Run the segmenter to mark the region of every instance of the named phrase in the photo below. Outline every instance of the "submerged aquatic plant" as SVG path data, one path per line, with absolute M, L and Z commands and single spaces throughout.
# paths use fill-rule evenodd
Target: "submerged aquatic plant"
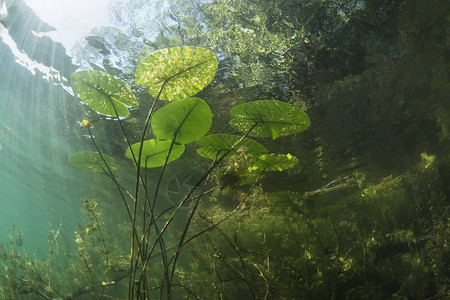
M 225 82 L 236 76 L 240 87 L 264 83 L 251 89 L 234 90 L 226 97 L 212 100 L 224 107 L 236 105 L 243 99 L 238 96 L 246 93 L 246 100 L 271 99 L 265 96 L 252 99 L 250 93 L 273 86 L 278 99 L 309 106 L 309 113 L 316 118 L 314 136 L 304 140 L 290 140 L 288 145 L 280 138 L 282 131 L 264 118 L 271 110 L 262 111 L 260 116 L 247 112 L 248 117 L 236 116 L 235 129 L 242 128 L 242 135 L 208 135 L 193 141 L 202 147 L 196 153 L 211 160 L 211 178 L 219 181 L 220 189 L 198 183 L 204 176 L 193 176 L 186 199 L 172 201 L 181 207 L 175 214 L 186 223 L 185 212 L 195 212 L 187 232 L 173 220 L 159 236 L 176 207 L 152 208 L 154 200 L 159 204 L 163 203 L 162 193 L 155 190 L 160 169 L 166 174 L 182 162 L 183 170 L 199 162 L 190 156 L 192 146 L 168 129 L 169 138 L 149 131 L 156 118 L 150 116 L 145 138 L 137 139 L 135 114 L 147 106 L 139 96 L 139 111 L 124 111 L 137 104 L 122 103 L 102 88 L 104 82 L 113 82 L 114 77 L 101 75 L 102 83 L 91 84 L 92 94 L 103 95 L 99 103 L 110 101 L 117 103 L 118 122 L 127 129 L 129 158 L 140 171 L 138 192 L 126 190 L 123 175 L 101 151 L 93 151 L 86 161 L 75 160 L 79 166 L 105 173 L 118 187 L 130 216 L 127 233 L 135 241 L 130 265 L 128 244 L 122 257 L 111 260 L 111 269 L 122 274 L 107 282 L 103 253 L 92 251 L 86 260 L 99 280 L 116 289 L 110 296 L 124 299 L 128 285 L 134 289 L 134 298 L 170 294 L 172 298 L 233 299 L 449 299 L 449 239 L 448 138 L 449 126 L 447 53 L 448 1 L 385 1 L 382 6 L 364 1 L 303 1 L 294 7 L 291 2 L 243 1 L 226 1 L 198 5 L 208 15 L 207 23 L 191 21 L 198 16 L 181 4 L 170 11 L 172 31 L 180 40 L 168 42 L 211 45 L 226 55 L 227 64 L 235 64 L 223 71 Z M 58 270 L 52 262 L 40 266 L 30 257 L 23 256 L 17 240 L 0 248 L 1 268 L 0 298 L 20 299 L 13 293 L 31 285 L 31 297 L 64 298 L 91 287 L 97 288 L 84 298 L 101 297 L 108 293 L 93 284 L 83 263 Z M 164 95 L 166 88 L 175 91 L 185 83 L 170 78 L 188 68 L 195 69 L 193 76 L 209 72 L 197 65 L 171 58 L 167 50 L 150 57 L 141 74 L 167 70 L 166 74 L 145 82 L 154 98 L 183 102 L 187 96 Z M 267 158 L 270 140 L 276 138 L 280 147 L 291 147 L 279 159 L 293 164 L 287 154 L 295 142 L 305 153 L 302 165 L 289 170 L 301 176 L 277 176 L 270 173 Z M 103 249 L 90 219 L 83 251 Z M 62 236 L 56 231 L 49 236 L 49 243 L 55 257 Z M 55 278 L 48 280 L 46 273 L 64 277 L 66 289 L 58 289 Z M 96 132 L 96 144 L 103 135 L 88 120 L 83 130 Z M 104 220 L 112 218 L 101 205 L 111 200 L 97 199 Z M 173 35 L 164 33 L 151 46 L 160 49 L 161 39 L 172 39 Z M 123 169 L 118 152 L 105 151 Z M 113 234 L 105 234 L 108 250 L 118 243 L 112 240 Z M 133 35 L 138 30 L 145 34 L 149 30 L 131 23 Z M 262 138 L 249 139 L 256 131 L 268 138 L 267 145 Z M 106 105 L 103 114 L 115 116 L 116 112 Z M 183 146 L 186 153 L 176 156 L 176 146 Z M 181 58 L 187 51 L 178 48 L 173 51 Z M 139 36 L 137 48 L 148 47 Z M 145 146 L 156 142 L 165 149 Z M 130 285 L 129 280 L 129 269 L 136 280 Z M 175 252 L 180 261 L 169 263 Z M 134 6 L 141 8 L 144 1 L 135 1 Z M 139 134 L 145 122 L 140 118 Z M 242 138 L 253 125 L 255 130 Z M 164 60 L 169 57 L 176 67 Z M 267 72 L 265 66 L 276 66 Z M 275 163 L 274 169 L 285 168 Z M 266 146 L 255 146 L 256 141 Z
M 216 134 L 205 136 L 211 127 L 212 117 L 209 105 L 202 99 L 191 97 L 201 90 L 211 82 L 217 70 L 217 60 L 211 52 L 202 48 L 187 46 L 156 51 L 142 60 L 136 70 L 136 83 L 148 86 L 149 94 L 155 98 L 143 124 L 140 141 L 132 143 L 121 119 L 129 115 L 128 107 L 138 105 L 128 85 L 107 74 L 96 71 L 78 71 L 72 77 L 72 85 L 82 100 L 98 113 L 113 116 L 119 121 L 126 142 L 128 146 L 125 156 L 133 161 L 136 168 L 136 181 L 134 193 L 128 191 L 117 181 L 115 173 L 118 167 L 113 158 L 101 152 L 92 135 L 89 121 L 85 124 L 97 151 L 83 151 L 72 154 L 68 160 L 76 167 L 97 172 L 102 171 L 114 181 L 121 195 L 130 219 L 132 240 L 128 288 L 128 299 L 147 298 L 150 290 L 158 289 L 160 296 L 166 294 L 170 299 L 173 287 L 182 286 L 189 294 L 194 293 L 175 278 L 180 273 L 177 269 L 177 263 L 181 249 L 188 243 L 231 217 L 244 203 L 252 191 L 258 179 L 268 171 L 281 171 L 291 167 L 297 163 L 297 159 L 290 154 L 284 155 L 267 154 L 267 148 L 247 136 L 255 136 L 275 138 L 300 132 L 308 128 L 310 123 L 307 115 L 299 109 L 285 103 L 273 100 L 256 101 L 233 108 L 230 112 L 237 117 L 229 123 L 244 135 L 243 136 Z M 238 151 L 254 156 L 253 164 L 246 166 L 246 172 L 256 174 L 252 179 L 252 186 L 233 211 L 212 226 L 188 237 L 187 233 L 205 191 L 206 185 L 213 171 Z M 160 198 L 158 193 L 167 164 L 182 157 L 186 145 L 195 141 L 203 148 L 198 149 L 198 154 L 212 160 L 210 166 L 183 199 L 178 204 L 159 214 L 156 213 L 155 207 Z M 181 208 L 193 203 L 175 249 L 168 249 L 164 238 L 169 227 Z M 162 271 L 160 280 L 155 282 L 150 259 L 154 258 L 156 247 L 160 250 Z M 155 186 L 151 192 L 146 169 L 162 167 L 159 178 L 154 180 Z M 172 101 L 155 112 L 156 104 L 163 99 Z M 147 139 L 150 124 L 153 138 Z M 162 217 L 166 218 L 164 223 L 155 222 Z
M 368 182 L 365 175 L 357 172 L 333 180 L 311 191 L 283 191 L 267 193 L 265 184 L 258 184 L 263 176 L 292 168 L 299 162 L 292 154 L 270 153 L 264 145 L 248 137 L 254 136 L 274 139 L 306 129 L 310 121 L 303 112 L 281 102 L 261 99 L 231 109 L 236 118 L 231 125 L 243 134 L 207 134 L 212 121 L 209 105 L 198 98 L 173 100 L 154 113 L 150 112 L 143 125 L 142 139 L 130 141 L 131 134 L 122 128 L 128 148 L 124 155 L 133 162 L 136 172 L 136 186 L 134 191 L 128 191 L 123 183 L 117 159 L 102 152 L 93 135 L 92 121 L 81 122 L 90 135 L 96 151 L 81 151 L 70 156 L 69 160 L 75 167 L 107 175 L 116 186 L 124 202 L 129 218 L 125 231 L 132 241 L 132 253 L 117 235 L 122 226 L 103 226 L 110 216 L 92 200 L 82 199 L 87 220 L 75 234 L 77 245 L 75 251 L 61 247 L 66 236 L 59 229 L 50 233 L 48 259 L 43 262 L 25 255 L 19 249 L 23 242 L 20 234 L 13 235 L 9 246 L 0 245 L 1 280 L 0 295 L 18 299 L 25 294 L 50 299 L 102 298 L 137 299 L 159 298 L 234 299 L 384 299 L 397 297 L 426 299 L 431 293 L 448 299 L 448 221 L 449 211 L 444 179 L 439 178 L 439 156 L 423 153 L 416 167 L 399 176 L 390 175 L 375 183 Z M 210 160 L 210 165 L 202 176 L 196 176 L 183 199 L 172 206 L 158 209 L 156 205 L 163 201 L 159 191 L 168 164 L 177 161 L 192 165 L 193 158 L 183 153 L 194 141 L 198 144 L 197 154 Z M 83 94 L 112 100 L 115 96 L 98 85 L 95 92 Z M 150 168 L 160 168 L 160 177 L 148 176 Z M 116 118 L 122 126 L 128 120 L 117 114 Z M 207 181 L 214 178 L 218 184 L 211 188 Z M 110 77 L 98 74 L 92 78 L 105 78 L 113 83 Z M 93 89 L 88 80 L 81 88 Z M 163 91 L 164 82 L 170 80 L 170 76 L 160 82 Z M 107 202 L 99 200 L 99 206 Z

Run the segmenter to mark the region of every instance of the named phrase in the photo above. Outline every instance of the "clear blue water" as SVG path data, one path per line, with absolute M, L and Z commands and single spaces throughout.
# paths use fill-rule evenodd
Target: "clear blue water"
M 68 232 L 73 232 L 78 227 L 80 206 L 79 198 L 86 193 L 89 179 L 86 175 L 71 167 L 68 162 L 68 155 L 79 148 L 83 141 L 77 120 L 80 110 L 58 80 L 66 70 L 59 65 L 59 70 L 55 69 L 58 63 L 53 62 L 57 47 L 51 42 L 45 47 L 41 40 L 32 34 L 31 30 L 37 30 L 38 21 L 29 10 L 23 10 L 19 8 L 11 9 L 11 16 L 3 20 L 7 28 L 1 24 L 0 57 L 1 57 L 0 84 L 0 202 L 1 209 L 0 224 L 0 242 L 6 243 L 14 232 L 14 228 L 21 231 L 23 235 L 24 247 L 45 255 L 48 250 L 48 233 L 62 226 Z M 17 14 L 25 18 L 16 25 Z
M 66 54 L 70 51 L 58 43 L 40 35 L 52 29 L 44 23 L 21 1 L 12 0 L 0 3 L 3 15 L 0 36 L 0 183 L 0 242 L 7 244 L 11 235 L 15 236 L 20 230 L 24 242 L 23 247 L 27 252 L 45 256 L 48 254 L 48 234 L 61 229 L 72 239 L 73 232 L 79 230 L 79 224 L 83 223 L 81 197 L 109 199 L 103 203 L 107 206 L 116 201 L 122 205 L 114 187 L 108 179 L 73 167 L 68 160 L 69 155 L 82 150 L 93 150 L 92 143 L 81 123 L 84 118 L 97 119 L 94 113 L 73 96 L 68 80 L 73 72 L 81 65 L 85 67 L 89 63 L 85 60 L 77 61 L 79 65 L 72 65 L 72 57 Z M 96 134 L 101 135 L 116 125 L 114 121 L 96 123 Z M 117 50 L 117 63 L 123 66 L 127 45 Z M 101 57 L 91 57 L 91 62 L 101 65 Z M 123 173 L 133 169 L 127 160 Z M 102 140 L 104 149 L 108 148 L 107 140 Z M 115 36 L 110 33 L 109 38 L 114 40 Z M 121 218 L 125 215 L 118 213 Z
M 40 94 L 28 93 L 23 93 L 23 88 L 31 84 L 18 79 L 18 83 L 9 85 L 9 90 L 2 89 L 0 105 L 0 143 L 1 147 L 0 156 L 0 183 L 1 187 L 0 200 L 2 209 L 0 223 L 1 241 L 5 242 L 11 230 L 13 224 L 22 231 L 27 248 L 46 250 L 48 232 L 57 228 L 61 223 L 67 230 L 72 231 L 78 223 L 79 199 L 86 192 L 87 180 L 80 172 L 69 166 L 67 156 L 77 148 L 71 128 L 78 126 L 74 121 L 67 122 L 66 115 L 72 112 L 67 108 L 64 95 L 44 97 Z M 38 84 L 46 85 L 45 81 Z

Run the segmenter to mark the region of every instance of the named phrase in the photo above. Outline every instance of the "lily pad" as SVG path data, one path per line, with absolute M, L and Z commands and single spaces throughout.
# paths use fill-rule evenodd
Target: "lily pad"
M 170 140 L 163 140 L 151 139 L 144 142 L 142 150 L 141 167 L 150 168 L 159 167 L 164 165 L 166 159 L 169 152 L 170 146 L 173 142 Z M 174 144 L 171 150 L 170 156 L 168 162 L 169 163 L 180 157 L 184 153 L 185 147 L 183 144 Z M 132 145 L 131 146 L 133 153 L 137 156 L 139 152 L 141 142 L 139 142 Z M 128 158 L 132 159 L 131 150 L 128 148 L 125 154 Z
M 151 124 L 153 132 L 158 139 L 176 139 L 176 142 L 186 144 L 196 140 L 205 135 L 210 129 L 212 121 L 211 111 L 207 103 L 201 99 L 197 98 L 188 98 L 183 100 L 171 103 L 158 110 L 153 116 Z
M 237 130 L 243 132 L 247 132 L 251 129 L 250 136 L 264 137 L 268 137 L 275 139 L 281 136 L 285 136 L 301 132 L 305 130 L 309 127 L 310 123 L 309 117 L 300 109 L 284 102 L 273 100 L 261 100 L 242 104 L 233 108 L 230 112 L 238 118 L 230 120 L 231 126 Z
M 282 171 L 294 167 L 298 163 L 298 159 L 296 157 L 289 154 L 262 154 L 259 158 L 249 169 L 250 172 L 257 171 Z
M 73 154 L 69 156 L 69 162 L 74 166 L 81 169 L 88 170 L 95 172 L 103 172 L 107 170 L 107 168 L 99 153 L 94 151 L 81 151 Z M 115 163 L 115 159 L 113 157 L 103 154 L 102 154 L 104 159 L 112 171 L 118 169 L 118 165 Z
M 201 156 L 211 159 L 221 158 L 225 153 L 229 149 L 242 137 L 237 135 L 221 134 L 212 134 L 204 137 L 196 141 L 199 145 L 204 147 L 197 149 L 197 153 Z M 225 160 L 236 154 L 239 149 L 245 148 L 246 153 L 253 154 L 257 155 L 267 153 L 267 149 L 261 144 L 253 140 L 246 138 L 237 145 L 225 158 Z
M 76 72 L 72 76 L 72 86 L 83 102 L 87 103 L 93 110 L 101 114 L 113 116 L 128 116 L 129 114 L 128 106 L 138 106 L 138 103 L 129 86 L 120 80 L 115 78 L 108 74 L 94 70 L 85 70 Z
M 164 85 L 160 98 L 170 100 L 180 100 L 196 94 L 211 82 L 217 71 L 217 60 L 213 53 L 206 49 L 192 46 L 179 47 L 164 49 L 155 52 L 144 58 L 137 67 L 135 75 L 137 84 L 149 86 L 149 93 L 156 98 L 161 88 Z

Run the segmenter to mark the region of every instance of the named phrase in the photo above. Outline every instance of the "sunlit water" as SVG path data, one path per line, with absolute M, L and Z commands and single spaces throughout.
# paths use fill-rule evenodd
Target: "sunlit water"
M 73 70 L 61 68 L 52 63 L 54 53 L 50 43 L 47 47 L 40 48 L 34 43 L 41 38 L 35 36 L 30 40 L 25 39 L 32 33 L 27 30 L 37 30 L 35 17 L 30 10 L 12 12 L 22 14 L 23 20 L 29 20 L 29 23 L 21 21 L 22 28 L 18 29 L 9 18 L 9 30 L 0 23 L 0 55 L 1 59 L 0 82 L 0 199 L 1 206 L 0 229 L 0 242 L 6 243 L 11 235 L 16 236 L 15 229 L 23 233 L 24 248 L 43 254 L 48 250 L 48 233 L 61 228 L 69 233 L 76 230 L 79 223 L 80 197 L 85 196 L 88 189 L 89 176 L 71 167 L 68 161 L 68 156 L 82 147 L 81 143 L 90 141 L 82 137 L 81 127 L 77 121 L 82 115 L 79 105 L 69 93 L 68 84 L 63 74 Z M 25 36 L 20 38 L 21 31 Z
M 0 72 L 0 214 L 0 242 L 9 243 L 9 236 L 17 237 L 18 231 L 22 235 L 23 247 L 27 252 L 47 255 L 49 234 L 53 234 L 60 229 L 70 237 L 83 221 L 81 214 L 82 207 L 80 197 L 109 199 L 105 205 L 117 200 L 116 188 L 107 180 L 69 165 L 68 156 L 74 152 L 93 149 L 90 138 L 80 123 L 85 118 L 96 119 L 95 115 L 73 95 L 69 82 L 71 74 L 80 66 L 89 67 L 87 61 L 77 61 L 66 54 L 71 52 L 70 47 L 85 36 L 90 29 L 103 23 L 108 24 L 107 0 L 94 10 L 77 2 L 69 3 L 59 15 L 55 15 L 55 8 L 44 10 L 50 3 L 33 3 L 32 7 L 37 9 L 38 16 L 22 1 L 10 0 L 1 5 L 0 44 L 1 67 Z M 115 62 L 117 66 L 124 64 L 126 49 L 126 48 L 115 49 Z M 149 9 L 165 10 L 164 0 L 152 5 Z M 97 123 L 95 127 L 114 126 L 114 120 L 101 123 Z M 101 57 L 91 57 L 91 63 L 101 66 Z M 79 28 L 69 28 L 72 23 L 79 17 Z M 57 30 L 41 21 L 39 17 L 53 25 L 60 26 Z M 124 171 L 133 169 L 127 160 Z M 69 49 L 64 49 L 59 42 L 63 43 Z M 107 141 L 103 140 L 103 147 L 107 147 Z M 109 35 L 110 39 L 115 39 L 114 35 Z M 69 15 L 64 21 L 63 15 Z

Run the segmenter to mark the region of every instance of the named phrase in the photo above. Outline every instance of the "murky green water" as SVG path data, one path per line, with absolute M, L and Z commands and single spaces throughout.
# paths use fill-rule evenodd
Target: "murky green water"
M 70 50 L 42 34 L 50 29 L 20 0 L 3 0 L 0 5 L 0 299 L 410 299 L 448 299 L 449 251 L 450 106 L 449 57 L 450 5 L 444 1 L 431 0 L 413 1 L 244 1 L 111 1 L 110 6 L 110 25 L 94 29 Z M 95 18 L 91 11 L 85 18 Z

